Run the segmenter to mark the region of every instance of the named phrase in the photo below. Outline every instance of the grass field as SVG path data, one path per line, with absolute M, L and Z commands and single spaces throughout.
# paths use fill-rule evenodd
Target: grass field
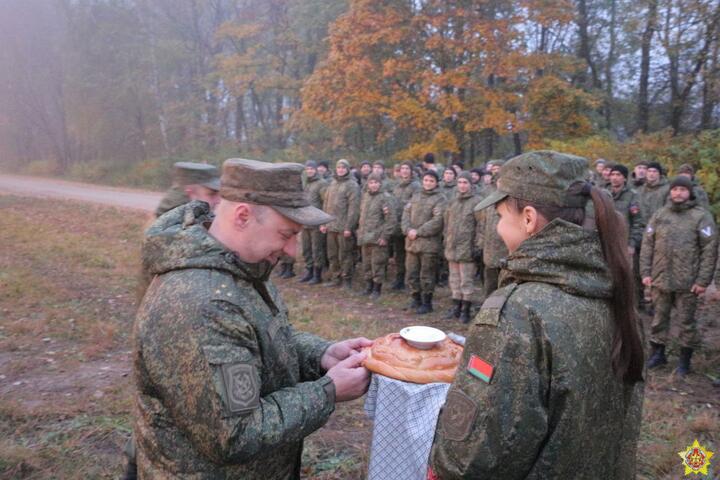
M 122 471 L 122 449 L 130 433 L 132 387 L 130 331 L 134 314 L 140 238 L 148 220 L 142 213 L 76 203 L 0 196 L 0 399 L 0 478 L 60 479 L 117 478 Z M 645 479 L 671 479 L 683 477 L 678 452 L 696 440 L 717 453 L 720 448 L 720 393 L 709 384 L 720 368 L 719 308 L 717 302 L 702 307 L 701 318 L 705 334 L 705 349 L 697 354 L 694 374 L 684 381 L 676 378 L 670 368 L 651 374 L 647 383 L 644 420 L 639 451 L 639 477 Z M 322 286 L 313 288 L 290 280 L 278 281 L 296 326 L 335 340 L 360 335 L 373 338 L 417 322 L 401 309 L 408 299 L 400 294 L 384 295 L 375 306 L 363 297 Z M 327 425 L 307 439 L 303 465 L 305 477 L 323 479 L 356 479 L 365 478 L 371 429 L 360 400 L 339 406 Z M 465 327 L 440 320 L 441 312 L 424 318 L 421 322 L 465 334 Z M 446 288 L 438 291 L 437 311 L 446 309 L 449 300 Z

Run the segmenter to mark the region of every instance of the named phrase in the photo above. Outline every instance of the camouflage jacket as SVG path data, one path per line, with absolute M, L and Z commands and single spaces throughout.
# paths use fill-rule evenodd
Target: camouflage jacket
M 155 216 L 158 217 L 170 210 L 174 209 L 178 206 L 188 203 L 190 199 L 185 193 L 182 187 L 174 186 L 166 192 L 155 211 Z
M 611 305 L 612 285 L 597 233 L 557 219 L 526 241 L 508 257 L 506 268 L 501 275 L 501 287 L 487 299 L 469 329 L 461 363 L 440 414 L 429 463 L 440 479 L 583 479 L 624 480 L 634 478 L 636 445 L 639 436 L 644 383 L 629 385 L 617 380 L 611 367 L 612 342 L 614 334 Z M 587 452 L 604 452 L 597 456 Z
M 401 179 L 394 186 L 392 193 L 396 200 L 397 214 L 398 221 L 396 229 L 394 233 L 395 236 L 399 236 L 403 235 L 401 228 L 401 220 L 405 205 L 410 201 L 414 194 L 421 190 L 420 182 L 411 177 L 411 179 L 406 181 Z
M 319 361 L 329 343 L 313 335 L 296 331 L 288 322 L 287 310 L 275 287 L 268 278 L 271 267 L 268 263 L 246 264 L 209 235 L 204 225 L 208 219 L 207 203 L 192 202 L 161 218 L 148 230 L 143 247 L 143 256 L 155 276 L 139 309 L 134 327 L 134 371 L 136 386 L 134 431 L 137 444 L 137 459 L 140 479 L 222 479 L 231 478 L 298 479 L 303 438 L 323 425 L 334 409 L 334 386 L 328 377 L 324 377 Z
M 439 187 L 440 191 L 445 197 L 447 202 L 450 202 L 454 198 L 457 191 L 456 186 L 456 180 L 449 183 L 441 180 Z
M 640 269 L 642 277 L 652 277 L 654 287 L 666 291 L 689 291 L 694 283 L 704 287 L 708 286 L 712 280 L 717 258 L 717 235 L 716 228 L 712 215 L 693 201 L 687 201 L 680 205 L 670 204 L 662 208 L 653 216 L 645 230 L 640 257 Z
M 474 212 L 476 219 L 476 246 L 478 250 L 483 252 L 483 261 L 486 268 L 500 268 L 501 260 L 508 255 L 507 247 L 497 232 L 497 224 L 499 220 L 499 216 L 493 206 L 479 211 Z M 485 196 L 489 195 L 495 188 L 489 185 L 485 190 Z
M 323 208 L 325 212 L 335 217 L 336 219 L 326 225 L 328 230 L 332 232 L 355 231 L 359 219 L 360 201 L 360 187 L 354 180 L 352 176 L 349 174 L 342 177 L 335 175 L 331 184 L 327 188 Z
M 666 178 L 662 177 L 657 182 L 653 184 L 646 183 L 638 190 L 640 209 L 644 223 L 647 224 L 652 216 L 661 208 L 662 208 L 669 196 L 669 183 Z
M 328 183 L 325 179 L 320 178 L 318 174 L 314 176 L 306 179 L 305 187 L 304 189 L 309 200 L 312 206 L 322 209 L 323 207 L 324 199 Z M 303 227 L 307 229 L 314 230 L 319 227 Z
M 626 185 L 618 192 L 610 191 L 616 209 L 622 216 L 628 228 L 628 245 L 636 248 L 636 255 L 641 243 L 644 226 L 639 200 L 637 193 Z
M 368 192 L 363 193 L 363 199 L 361 207 L 360 218 L 357 234 L 358 245 L 377 244 L 381 238 L 387 243 L 394 231 L 398 222 L 395 201 L 394 197 L 389 192 L 379 191 L 375 193 Z
M 445 211 L 444 218 L 444 253 L 446 260 L 454 262 L 472 262 L 476 246 L 475 238 L 477 226 L 474 212 L 474 208 L 481 200 L 481 198 L 473 195 L 471 191 L 464 194 L 458 193 L 450 203 Z
M 441 193 L 438 188 L 428 191 L 423 189 L 415 194 L 405 206 L 402 216 L 402 233 L 406 235 L 405 244 L 406 251 L 414 253 L 440 253 L 442 248 L 443 215 L 446 205 L 445 197 Z M 414 229 L 418 232 L 415 240 L 411 240 L 406 236 L 410 229 Z
M 707 209 L 705 210 L 710 210 L 709 198 L 707 194 L 701 185 L 693 178 L 693 195 L 694 193 L 696 203 L 701 207 Z

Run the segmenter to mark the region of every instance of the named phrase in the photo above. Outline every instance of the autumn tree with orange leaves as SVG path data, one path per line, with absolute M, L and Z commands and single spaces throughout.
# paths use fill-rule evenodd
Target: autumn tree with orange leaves
M 584 135 L 592 127 L 586 115 L 595 99 L 571 85 L 569 78 L 576 66 L 572 60 L 549 49 L 552 37 L 565 29 L 572 18 L 572 6 L 568 3 L 537 0 L 510 1 L 430 0 L 425 2 L 354 0 L 347 13 L 336 21 L 330 32 L 330 52 L 327 59 L 307 81 L 302 93 L 303 105 L 299 118 L 323 123 L 336 133 L 334 143 L 353 151 L 398 158 L 416 158 L 429 150 L 445 156 L 455 155 L 472 161 L 481 151 L 484 157 L 491 157 L 497 137 L 512 137 L 517 152 L 525 139 L 532 145 L 535 139 Z

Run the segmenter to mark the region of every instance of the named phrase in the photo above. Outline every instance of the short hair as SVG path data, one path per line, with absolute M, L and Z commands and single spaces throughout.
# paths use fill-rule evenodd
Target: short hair
M 435 163 L 435 157 L 433 153 L 427 153 L 424 155 L 423 162 L 433 164 Z

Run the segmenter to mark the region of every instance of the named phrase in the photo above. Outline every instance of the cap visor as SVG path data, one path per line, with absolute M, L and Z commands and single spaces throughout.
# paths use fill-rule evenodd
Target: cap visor
M 219 191 L 221 186 L 219 178 L 203 183 L 202 185 L 215 191 Z
M 473 210 L 478 211 L 482 210 L 496 204 L 506 198 L 508 194 L 500 191 L 496 190 L 476 205 Z
M 297 223 L 306 226 L 320 226 L 334 220 L 334 217 L 315 207 L 311 206 L 294 208 L 290 207 L 286 207 L 272 206 L 272 208 L 284 216 Z

